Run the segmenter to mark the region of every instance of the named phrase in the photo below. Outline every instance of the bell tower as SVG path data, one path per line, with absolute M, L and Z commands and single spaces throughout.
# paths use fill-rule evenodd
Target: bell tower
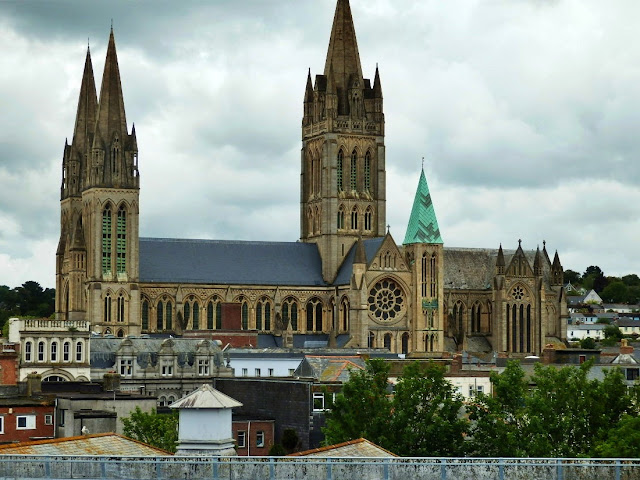
M 135 127 L 128 134 L 113 28 L 110 33 L 99 100 L 97 101 L 90 56 L 87 52 L 72 146 L 65 144 L 61 201 L 61 236 L 57 254 L 56 314 L 58 318 L 90 320 L 92 328 L 117 335 L 139 334 L 140 313 L 138 280 L 139 192 L 138 154 Z
M 317 243 L 323 261 L 323 277 L 328 283 L 333 281 L 345 255 L 360 235 L 364 238 L 384 236 L 386 220 L 386 186 L 383 99 L 380 76 L 377 66 L 373 84 L 363 76 L 349 0 L 338 0 L 323 75 L 316 75 L 314 83 L 309 70 L 306 85 L 302 123 L 300 237 L 302 241 Z

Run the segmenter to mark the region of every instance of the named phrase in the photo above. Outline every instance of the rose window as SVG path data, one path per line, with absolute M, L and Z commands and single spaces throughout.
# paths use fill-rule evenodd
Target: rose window
M 400 316 L 404 309 L 404 302 L 402 289 L 394 281 L 386 279 L 379 282 L 370 290 L 368 300 L 370 313 L 375 319 L 385 321 L 390 321 L 394 320 Z
M 516 300 L 520 300 L 524 297 L 525 293 L 523 288 L 520 286 L 516 286 L 512 291 L 512 297 Z

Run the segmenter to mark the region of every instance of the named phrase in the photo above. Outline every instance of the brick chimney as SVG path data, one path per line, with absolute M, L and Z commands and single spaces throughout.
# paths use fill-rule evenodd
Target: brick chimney
M 620 350 L 620 354 L 633 354 L 634 348 L 633 346 L 628 345 L 628 340 L 626 339 L 622 339 L 621 342 Z
M 551 364 L 555 362 L 555 349 L 553 345 L 554 344 L 546 344 L 543 350 L 542 359 L 542 363 L 546 365 L 547 365 Z
M 31 397 L 32 396 L 40 395 L 42 392 L 42 376 L 39 374 L 34 372 L 27 375 L 27 396 Z
M 462 355 L 458 353 L 454 354 L 451 362 L 450 373 L 459 373 L 462 369 Z

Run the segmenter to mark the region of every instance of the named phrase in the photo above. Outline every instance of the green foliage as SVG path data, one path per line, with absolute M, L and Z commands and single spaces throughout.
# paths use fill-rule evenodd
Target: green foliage
M 595 456 L 599 457 L 608 458 L 618 457 L 619 458 L 636 458 L 640 457 L 640 418 L 626 415 L 621 418 L 616 427 L 609 430 L 607 437 L 604 441 L 595 447 Z
M 602 291 L 600 295 L 604 302 L 609 303 L 624 303 L 628 301 L 628 288 L 626 284 L 620 280 L 616 280 L 609 283 Z
M 293 453 L 298 446 L 299 442 L 299 438 L 297 433 L 295 429 L 288 428 L 283 431 L 282 440 L 282 446 L 287 453 Z
M 375 359 L 367 362 L 365 370 L 352 373 L 350 379 L 344 384 L 342 393 L 338 395 L 331 411 L 327 412 L 327 425 L 324 429 L 326 444 L 333 444 L 363 437 L 395 453 L 405 456 L 454 456 L 464 454 L 464 438 L 469 422 L 461 416 L 463 401 L 462 397 L 444 377 L 444 368 L 431 363 L 422 366 L 416 362 L 407 366 L 397 384 L 394 397 L 390 399 L 387 391 L 389 366 L 383 360 Z
M 580 340 L 580 347 L 583 349 L 595 349 L 596 347 L 596 343 L 594 339 L 590 337 L 586 337 L 586 338 Z
M 623 335 L 619 328 L 620 327 L 618 327 L 614 325 L 607 325 L 604 329 L 603 331 L 605 339 L 614 339 L 616 342 L 622 339 Z
M 590 361 L 578 367 L 569 366 L 562 368 L 537 364 L 531 380 L 536 386 L 528 391 L 522 367 L 515 362 L 510 362 L 502 374 L 491 375 L 494 386 L 494 397 L 482 396 L 469 409 L 473 427 L 471 433 L 471 451 L 473 455 L 502 457 L 517 456 L 544 457 L 575 457 L 595 455 L 600 445 L 608 441 L 611 429 L 615 429 L 626 415 L 637 415 L 638 387 L 629 390 L 620 369 L 607 370 L 602 381 L 589 379 L 588 373 L 594 362 Z
M 141 411 L 140 407 L 136 407 L 135 411 L 131 412 L 130 416 L 122 419 L 124 426 L 124 435 L 134 439 L 171 452 L 175 452 L 178 438 L 178 423 L 179 417 L 178 413 L 175 409 L 169 414 L 158 414 L 154 408 L 150 413 Z
M 472 424 L 469 449 L 471 455 L 487 457 L 519 457 L 526 456 L 527 452 L 522 436 L 527 423 L 526 406 L 525 402 L 527 395 L 528 385 L 525 379 L 525 374 L 520 365 L 517 361 L 510 361 L 502 374 L 492 373 L 491 378 L 494 395 L 479 395 L 473 403 L 468 407 L 469 415 Z
M 574 285 L 579 284 L 581 280 L 581 275 L 577 272 L 570 269 L 568 269 L 564 271 L 564 279 L 565 281 Z
M 631 274 L 623 276 L 621 280 L 628 286 L 640 286 L 640 277 L 637 276 L 639 275 L 634 274 Z
M 468 421 L 460 416 L 463 406 L 463 398 L 444 376 L 445 371 L 444 367 L 430 362 L 426 365 L 415 362 L 406 366 L 396 387 L 393 402 L 393 414 L 391 418 L 391 430 L 394 437 L 388 449 L 402 456 L 463 456 L 465 444 L 464 440 L 468 427 Z
M 389 424 L 391 413 L 391 401 L 387 396 L 389 365 L 380 359 L 372 359 L 366 362 L 365 370 L 352 371 L 349 380 L 344 383 L 342 392 L 338 394 L 332 408 L 327 414 L 326 425 L 323 429 L 325 436 L 325 443 L 329 445 L 343 442 L 363 437 L 381 446 L 389 445 Z
M 54 313 L 55 305 L 55 289 L 43 289 L 37 282 L 31 281 L 27 281 L 22 286 L 11 289 L 5 285 L 0 286 L 0 326 L 4 326 L 8 319 L 15 316 L 23 317 L 46 318 L 50 317 Z
M 283 456 L 287 455 L 287 451 L 285 449 L 281 444 L 277 443 L 275 443 L 270 447 L 268 455 L 271 456 Z

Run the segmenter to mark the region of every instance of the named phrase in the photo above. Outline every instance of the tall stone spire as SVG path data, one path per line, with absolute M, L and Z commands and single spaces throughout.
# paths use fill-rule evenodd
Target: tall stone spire
M 97 96 L 89 46 L 87 50 L 76 115 L 72 145 L 65 145 L 65 151 L 63 159 L 63 174 L 62 195 L 63 199 L 80 193 L 87 174 L 88 157 L 93 139 L 97 106 Z
M 422 169 L 414 201 L 405 238 L 403 244 L 405 245 L 417 243 L 442 244 L 443 241 L 441 237 L 435 212 L 424 172 Z
M 128 134 L 122 89 L 114 36 L 112 27 L 109 39 L 96 118 L 94 138 L 92 146 L 92 162 L 90 178 L 90 186 L 137 188 L 139 184 L 137 164 L 137 149 L 133 136 Z
M 111 136 L 116 132 L 121 135 L 126 134 L 127 130 L 125 110 L 115 43 L 113 30 L 111 28 L 107 51 L 100 94 L 100 101 L 98 109 L 96 129 L 101 133 L 103 141 L 108 142 L 111 140 Z
M 350 87 L 349 82 L 349 77 L 354 74 L 361 81 L 363 77 L 354 25 L 350 7 L 349 0 L 338 0 L 335 13 L 329 45 L 325 64 L 324 75 L 328 76 L 332 65 L 337 88 L 345 89 Z

